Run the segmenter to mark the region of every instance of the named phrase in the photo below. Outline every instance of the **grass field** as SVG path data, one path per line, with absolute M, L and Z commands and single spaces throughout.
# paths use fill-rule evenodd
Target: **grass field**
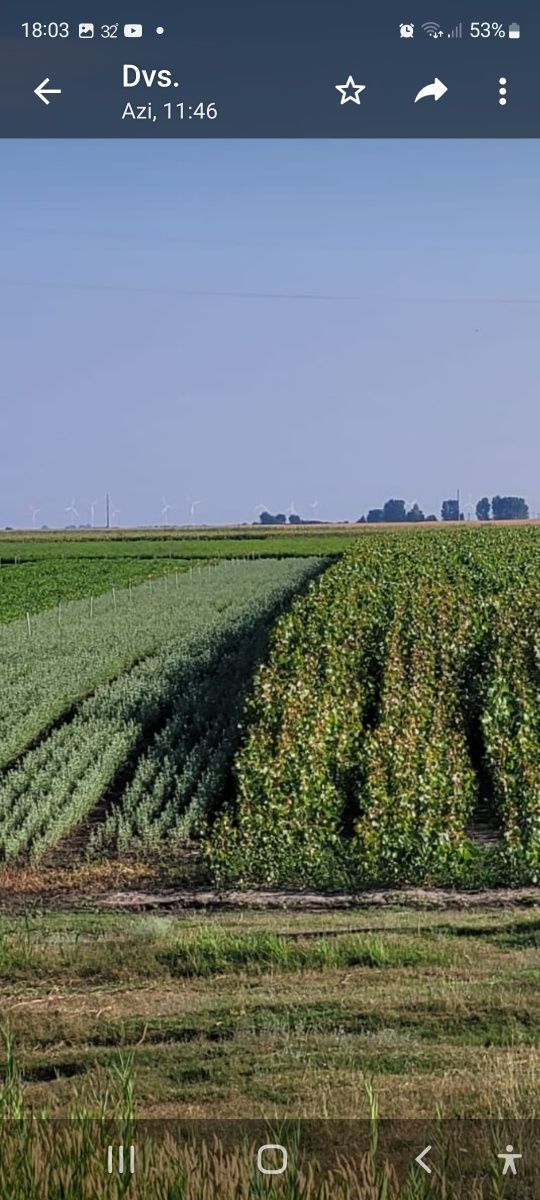
M 530 910 L 444 911 L 424 913 L 403 908 L 339 913 L 232 913 L 214 917 L 30 912 L 25 917 L 1 919 L 2 1012 L 15 1038 L 26 1104 L 60 1114 L 79 1104 L 94 1113 L 120 1055 L 129 1056 L 134 1074 L 137 1111 L 143 1117 L 367 1117 L 369 1110 L 366 1082 L 375 1085 L 382 1117 L 430 1118 L 439 1107 L 448 1115 L 540 1117 L 540 1027 L 540 905 Z

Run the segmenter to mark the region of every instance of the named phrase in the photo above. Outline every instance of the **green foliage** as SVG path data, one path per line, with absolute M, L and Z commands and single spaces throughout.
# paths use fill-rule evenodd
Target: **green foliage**
M 338 888 L 384 882 L 469 884 L 536 882 L 540 868 L 540 622 L 536 597 L 540 572 L 540 531 L 534 526 L 509 529 L 489 523 L 479 528 L 365 532 L 321 575 L 322 559 L 224 560 L 179 571 L 171 557 L 165 577 L 64 604 L 0 627 L 0 856 L 11 863 L 40 858 L 78 827 L 83 851 L 94 857 L 174 852 L 189 839 L 204 840 L 209 864 L 219 882 L 304 885 Z M 137 565 L 137 559 L 70 558 L 74 542 L 67 539 L 66 577 L 85 587 L 91 574 Z M 45 561 L 0 568 L 0 581 L 30 570 L 58 580 L 57 566 Z M 475 827 L 487 819 L 494 836 L 488 846 L 477 840 Z M 89 538 L 84 546 L 116 548 L 130 544 Z
M 503 834 L 502 858 L 506 869 L 505 874 L 512 882 L 537 881 L 540 876 L 540 628 L 537 594 L 527 591 L 514 596 L 511 607 L 503 602 L 496 607 L 491 634 L 492 648 L 485 674 L 482 726 L 488 768 L 493 782 L 493 793 Z
M 514 496 L 502 496 L 497 495 L 492 498 L 491 508 L 492 507 L 493 520 L 527 520 L 529 517 L 529 511 L 528 506 L 523 498 Z
M 293 938 L 269 931 L 253 932 L 246 934 L 216 930 L 210 927 L 184 937 L 163 954 L 163 960 L 174 977 L 203 977 L 228 971 L 258 973 L 270 971 L 327 970 L 361 967 L 407 967 L 421 964 L 448 965 L 452 960 L 447 954 L 429 944 L 402 937 L 391 939 L 368 934 L 343 934 L 338 937 Z
M 110 592 L 113 587 L 120 589 L 130 585 L 134 586 L 150 578 L 160 578 L 167 573 L 183 571 L 188 568 L 188 564 L 175 559 L 174 564 L 158 560 L 157 564 L 145 559 L 139 559 L 115 557 L 100 559 L 41 560 L 36 562 L 22 561 L 15 565 L 3 565 L 0 570 L 0 622 L 8 622 L 27 617 L 26 613 L 34 614 L 45 609 L 63 605 L 71 601 Z
M 393 881 L 437 878 L 439 874 L 450 878 L 467 844 L 466 830 L 477 796 L 476 779 L 470 762 L 467 741 L 467 705 L 464 691 L 467 668 L 473 650 L 475 627 L 470 614 L 470 599 L 465 593 L 460 604 L 442 588 L 421 583 L 418 587 L 402 588 L 404 595 L 398 598 L 391 628 L 377 726 L 366 735 L 366 766 L 363 790 L 358 799 L 359 814 L 355 826 L 354 850 L 365 877 Z
M 236 683 L 242 696 L 235 653 L 242 658 L 247 640 L 252 645 L 259 631 L 321 565 L 318 560 L 226 564 L 135 589 L 100 599 L 91 616 L 87 601 L 68 605 L 59 623 L 54 612 L 39 615 L 28 631 L 25 621 L 0 629 L 0 660 L 5 685 L 0 701 L 2 772 L 0 776 L 0 852 L 8 861 L 36 858 L 82 821 L 112 787 L 121 818 L 122 793 L 153 783 L 146 793 L 152 804 L 150 811 L 157 830 L 162 809 L 171 817 L 169 786 L 174 797 L 174 823 L 185 816 L 189 803 L 193 819 L 211 799 L 222 782 L 236 744 L 233 730 L 222 709 L 220 664 L 236 664 Z M 192 766 L 189 787 L 182 777 L 182 755 L 173 744 L 184 720 L 188 722 L 192 753 L 198 753 L 198 771 Z M 178 769 L 168 780 L 167 769 L 176 754 Z M 141 813 L 142 831 L 148 827 Z
M 441 513 L 441 519 L 444 521 L 460 521 L 459 501 L 456 499 L 447 499 L 442 502 Z
M 217 879 L 272 884 L 366 885 L 373 882 L 418 883 L 536 882 L 540 855 L 540 622 L 537 603 L 537 583 L 540 571 L 540 532 L 534 527 L 514 530 L 487 527 L 473 532 L 463 529 L 410 533 L 385 532 L 364 540 L 334 565 L 278 623 L 268 661 L 258 672 L 249 706 L 248 734 L 236 760 L 237 795 L 216 822 L 207 850 Z M 482 848 L 470 833 L 478 814 L 488 812 L 496 845 Z
M 158 561 L 252 558 L 267 557 L 307 557 L 341 553 L 351 541 L 355 541 L 359 533 L 341 526 L 331 531 L 316 527 L 284 525 L 247 527 L 245 532 L 236 531 L 233 535 L 215 530 L 197 534 L 168 534 L 158 537 L 137 532 L 124 531 L 106 536 L 86 535 L 23 537 L 10 539 L 0 536 L 0 572 L 10 565 L 41 562 L 58 563 L 74 560 L 85 562 L 89 560 L 140 560 L 149 564 L 148 571 Z
M 401 522 L 406 520 L 406 514 L 405 501 L 401 499 L 391 499 L 386 501 L 383 507 L 383 520 L 386 522 Z
M 241 738 L 243 705 L 256 664 L 264 653 L 269 626 L 277 611 L 268 603 L 268 607 L 255 606 L 247 618 L 226 627 L 216 644 L 205 649 L 203 654 L 192 651 L 187 668 L 174 684 L 174 702 L 170 707 L 171 715 L 148 742 L 119 801 L 90 838 L 89 853 L 94 857 L 117 852 L 124 857 L 166 851 L 170 854 L 175 845 L 199 833 L 227 786 L 235 750 Z M 284 596 L 280 592 L 277 606 L 282 607 Z

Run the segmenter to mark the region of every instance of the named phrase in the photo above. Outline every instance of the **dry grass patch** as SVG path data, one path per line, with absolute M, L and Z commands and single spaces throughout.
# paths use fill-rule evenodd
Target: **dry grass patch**
M 375 913 L 227 913 L 213 917 L 34 912 L 0 921 L 1 995 L 4 1014 L 16 1037 L 26 1104 L 64 1113 L 76 1099 L 94 1112 L 95 1098 L 122 1054 L 132 1059 L 139 1112 L 143 1115 L 238 1117 L 256 1115 L 366 1116 L 366 1083 L 375 1083 L 382 1116 L 430 1116 L 439 1102 L 447 1113 L 529 1113 L 538 1111 L 540 992 L 535 930 L 539 913 L 417 913 L 394 909 Z

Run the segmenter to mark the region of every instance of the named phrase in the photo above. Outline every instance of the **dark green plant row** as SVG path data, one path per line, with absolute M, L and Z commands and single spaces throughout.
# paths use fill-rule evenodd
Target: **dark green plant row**
M 224 882 L 345 886 L 379 883 L 432 883 L 537 882 L 540 859 L 540 627 L 536 586 L 540 575 L 540 540 L 535 529 L 476 531 L 451 530 L 433 535 L 384 533 L 347 553 L 278 623 L 268 661 L 259 670 L 249 703 L 247 736 L 236 760 L 237 795 L 216 821 L 207 847 L 216 878 Z M 490 838 L 482 841 L 475 829 L 488 823 Z

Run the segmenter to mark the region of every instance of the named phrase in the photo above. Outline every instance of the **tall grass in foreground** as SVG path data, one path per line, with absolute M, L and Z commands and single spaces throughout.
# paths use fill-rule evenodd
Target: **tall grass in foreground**
M 357 1149 L 345 1138 L 339 1151 L 322 1146 L 322 1157 L 301 1147 L 302 1125 L 265 1125 L 255 1141 L 250 1136 L 247 1123 L 221 1122 L 221 1132 L 200 1121 L 190 1135 L 188 1122 L 137 1123 L 132 1061 L 120 1059 L 99 1099 L 100 1119 L 90 1118 L 83 1102 L 67 1121 L 48 1120 L 46 1113 L 25 1115 L 24 1088 L 10 1035 L 5 1036 L 4 1080 L 0 1088 L 0 1200 L 121 1200 L 128 1195 L 139 1200 L 263 1200 L 270 1195 L 274 1200 L 426 1200 L 434 1195 L 442 1200 L 500 1200 L 508 1194 L 497 1168 L 497 1144 L 493 1139 L 494 1130 L 483 1125 L 478 1143 L 484 1170 L 480 1173 L 473 1155 L 457 1171 L 455 1151 L 452 1160 L 442 1125 L 433 1119 L 434 1160 L 431 1177 L 413 1165 L 415 1149 L 390 1143 L 396 1154 L 388 1153 L 387 1123 L 380 1123 L 376 1092 L 369 1083 L 366 1087 L 370 1118 L 363 1126 L 365 1148 Z M 287 1173 L 266 1178 L 257 1170 L 257 1150 L 262 1142 L 287 1144 L 289 1157 Z M 107 1172 L 107 1148 L 135 1144 L 135 1175 Z M 512 1181 L 512 1196 L 519 1200 L 533 1200 L 531 1175 Z M 422 1126 L 411 1122 L 413 1134 L 423 1149 Z M 345 1123 L 311 1123 L 311 1130 L 335 1125 L 341 1130 Z
M 451 960 L 448 952 L 430 944 L 422 945 L 412 938 L 382 938 L 372 934 L 344 934 L 334 938 L 324 937 L 296 938 L 266 931 L 243 933 L 227 932 L 207 927 L 183 937 L 171 948 L 163 952 L 163 960 L 173 975 L 183 977 L 204 977 L 223 972 L 243 970 L 252 973 L 350 968 L 359 966 L 372 967 L 410 967 L 418 965 L 448 965 Z

